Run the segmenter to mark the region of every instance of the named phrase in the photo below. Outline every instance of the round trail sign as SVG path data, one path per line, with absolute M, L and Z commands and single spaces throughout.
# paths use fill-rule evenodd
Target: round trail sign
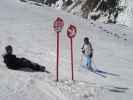
M 71 53 L 71 70 L 72 76 L 72 80 L 74 80 L 74 72 L 73 59 L 73 39 L 76 35 L 77 34 L 77 30 L 75 26 L 74 25 L 70 25 L 67 30 L 67 35 L 70 39 Z
M 75 26 L 74 25 L 70 25 L 67 30 L 67 36 L 70 38 L 74 38 L 76 36 L 77 32 L 77 30 Z
M 64 22 L 62 18 L 58 17 L 57 18 L 54 22 L 54 25 L 53 26 L 55 31 L 57 32 L 61 32 L 62 29 L 64 25 Z

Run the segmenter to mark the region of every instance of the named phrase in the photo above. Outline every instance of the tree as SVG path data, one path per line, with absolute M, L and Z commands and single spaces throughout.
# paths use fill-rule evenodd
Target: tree
M 52 4 L 54 4 L 59 0 L 48 0 L 44 3 L 47 4 L 45 5 L 52 6 Z
M 82 17 L 84 18 L 88 18 L 88 14 L 93 11 L 93 10 L 97 5 L 99 1 L 100 0 L 86 0 L 86 2 L 82 5 L 81 9 L 82 13 Z
M 108 22 L 111 23 L 116 23 L 116 20 L 120 12 L 121 13 L 124 9 L 124 7 L 120 6 L 120 2 L 122 1 L 118 0 L 105 0 L 107 1 L 103 0 L 102 1 L 98 8 L 97 7 L 97 12 L 99 10 L 103 12 L 108 14 Z

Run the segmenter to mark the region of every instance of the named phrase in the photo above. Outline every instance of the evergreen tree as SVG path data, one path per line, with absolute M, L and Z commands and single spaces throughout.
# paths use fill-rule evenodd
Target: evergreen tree
M 59 0 L 46 0 L 45 4 L 49 6 L 53 6 L 51 5 L 54 4 Z
M 97 7 L 97 12 L 99 10 L 108 14 L 108 22 L 111 23 L 116 23 L 116 20 L 120 12 L 124 10 L 124 7 L 121 7 L 120 4 L 121 1 L 119 0 L 105 0 L 107 1 L 103 0 L 102 1 L 98 8 Z M 111 17 L 112 17 L 112 18 L 111 19 Z

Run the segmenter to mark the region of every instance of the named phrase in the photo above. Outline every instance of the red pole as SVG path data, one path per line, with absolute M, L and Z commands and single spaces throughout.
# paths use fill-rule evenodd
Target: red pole
M 72 80 L 74 80 L 74 76 L 73 65 L 73 42 L 71 37 L 70 41 L 71 39 L 71 66 L 72 76 Z
M 56 81 L 58 81 L 58 71 L 59 59 L 59 32 L 57 32 L 57 57 L 56 70 Z

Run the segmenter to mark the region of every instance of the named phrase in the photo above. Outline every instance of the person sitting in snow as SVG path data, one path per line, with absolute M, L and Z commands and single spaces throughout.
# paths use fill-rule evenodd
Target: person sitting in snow
M 84 43 L 82 47 L 83 60 L 84 64 L 82 64 L 82 66 L 92 71 L 93 71 L 93 69 L 91 63 L 92 58 L 93 54 L 93 49 L 88 37 L 85 37 L 84 39 Z
M 17 56 L 13 54 L 13 49 L 11 45 L 9 45 L 5 47 L 6 52 L 7 53 L 3 55 L 4 62 L 9 69 L 19 70 L 24 69 L 28 69 L 28 68 L 32 70 L 33 71 L 39 71 L 43 72 L 46 71 L 45 68 L 45 66 L 42 66 L 36 63 L 34 63 L 29 60 L 25 58 L 21 58 L 15 57 Z

